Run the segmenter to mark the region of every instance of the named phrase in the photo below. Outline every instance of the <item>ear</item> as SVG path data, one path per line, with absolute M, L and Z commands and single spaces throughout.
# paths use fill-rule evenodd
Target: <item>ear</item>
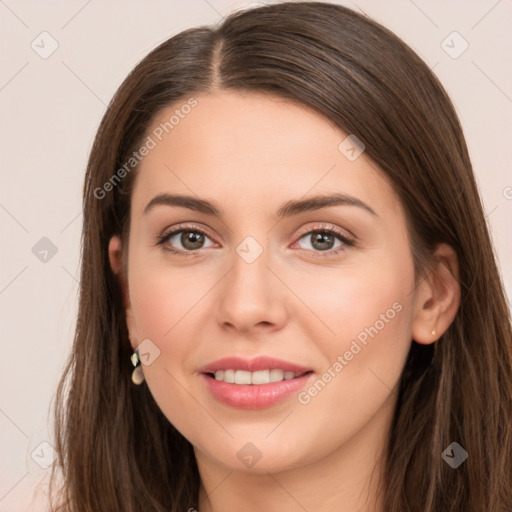
M 439 244 L 433 255 L 435 264 L 429 279 L 423 279 L 416 292 L 412 330 L 412 337 L 419 344 L 430 344 L 434 342 L 444 334 L 456 316 L 460 303 L 460 292 L 458 258 L 453 248 L 446 244 Z
M 125 269 L 123 267 L 123 250 L 120 237 L 116 235 L 111 238 L 109 242 L 108 252 L 111 269 L 117 277 L 121 290 L 126 316 L 126 323 L 131 345 L 135 349 L 138 344 L 138 341 L 135 323 L 130 301 Z

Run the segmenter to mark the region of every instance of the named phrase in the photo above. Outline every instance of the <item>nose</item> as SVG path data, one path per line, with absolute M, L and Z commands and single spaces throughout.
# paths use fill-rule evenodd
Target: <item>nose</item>
M 291 304 L 288 296 L 286 287 L 278 277 L 276 271 L 269 267 L 268 251 L 264 250 L 255 260 L 249 263 L 234 250 L 232 261 L 232 267 L 223 280 L 217 291 L 217 297 L 216 318 L 219 325 L 234 332 L 248 334 L 254 334 L 279 330 L 285 325 L 288 315 L 287 304 Z

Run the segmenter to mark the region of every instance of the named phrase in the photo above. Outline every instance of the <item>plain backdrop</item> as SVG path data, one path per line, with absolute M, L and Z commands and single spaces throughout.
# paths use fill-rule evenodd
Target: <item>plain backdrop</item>
M 232 10 L 259 3 L 221 0 L 155 1 L 108 1 L 104 0 L 28 1 L 0 0 L 0 68 L 1 146 L 0 231 L 1 263 L 0 286 L 1 327 L 0 378 L 0 512 L 42 510 L 44 503 L 44 484 L 52 458 L 52 426 L 49 412 L 56 386 L 71 346 L 77 309 L 82 189 L 85 166 L 98 124 L 112 95 L 135 64 L 162 41 L 189 27 L 215 23 Z M 510 298 L 512 278 L 511 246 L 512 177 L 509 169 L 512 158 L 512 1 L 357 0 L 343 3 L 379 21 L 408 43 L 438 75 L 456 105 L 466 136 L 506 288 Z

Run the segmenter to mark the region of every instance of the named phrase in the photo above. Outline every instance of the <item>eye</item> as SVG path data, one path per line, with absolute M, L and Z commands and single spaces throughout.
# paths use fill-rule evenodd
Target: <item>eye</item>
M 197 227 L 193 226 L 178 226 L 172 230 L 161 235 L 158 239 L 157 245 L 161 245 L 163 250 L 181 256 L 191 256 L 201 249 L 214 246 L 215 244 L 205 232 Z M 334 228 L 321 226 L 321 228 L 310 230 L 302 234 L 296 243 L 299 244 L 299 248 L 312 252 L 316 256 L 325 256 L 334 255 L 355 245 L 355 241 Z
M 333 228 L 323 228 L 319 229 L 311 230 L 301 236 L 297 242 L 297 243 L 304 242 L 301 247 L 299 243 L 299 248 L 325 254 L 317 254 L 320 256 L 337 254 L 342 251 L 347 247 L 351 247 L 355 245 L 354 241 L 345 235 Z
M 187 256 L 197 250 L 212 246 L 215 244 L 210 239 L 202 230 L 190 226 L 186 228 L 180 227 L 164 234 L 158 238 L 158 245 L 162 245 L 163 250 L 182 255 Z M 209 245 L 204 244 L 209 241 Z

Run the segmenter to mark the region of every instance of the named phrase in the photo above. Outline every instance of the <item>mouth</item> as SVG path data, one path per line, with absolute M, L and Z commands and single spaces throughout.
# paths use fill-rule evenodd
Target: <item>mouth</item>
M 285 361 L 264 357 L 250 360 L 238 358 L 228 358 L 217 361 L 201 369 L 200 373 L 207 388 L 214 398 L 224 404 L 233 407 L 243 409 L 263 409 L 278 403 L 295 394 L 309 381 L 314 373 L 311 369 Z
M 286 380 L 291 380 L 313 372 L 307 371 L 300 373 L 296 373 L 292 371 L 287 371 L 280 369 L 268 369 L 251 372 L 237 369 L 229 369 L 225 370 L 220 370 L 210 373 L 206 373 L 206 375 L 218 381 L 239 385 L 262 385 L 279 382 Z

